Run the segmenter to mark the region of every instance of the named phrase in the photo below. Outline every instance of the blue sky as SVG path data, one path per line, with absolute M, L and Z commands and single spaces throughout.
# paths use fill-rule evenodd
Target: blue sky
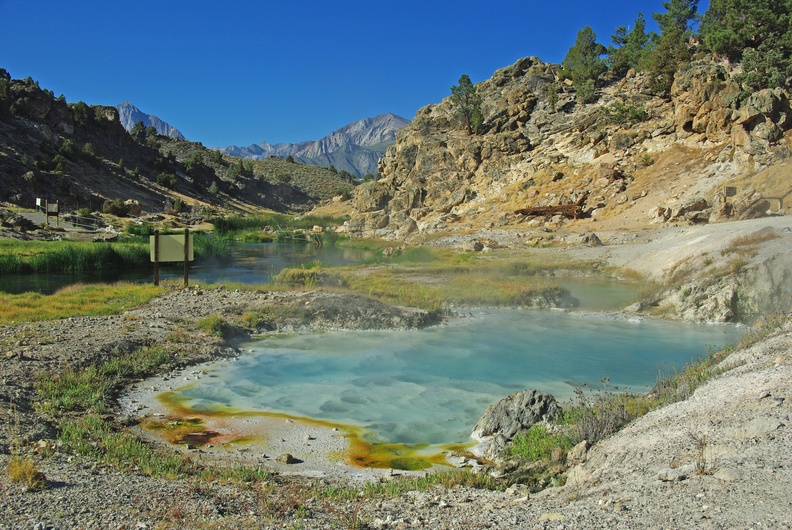
M 616 26 L 630 25 L 640 10 L 651 23 L 651 12 L 663 12 L 662 0 L 561 0 L 554 2 L 489 0 L 444 2 L 403 0 L 399 2 L 365 1 L 269 1 L 140 0 L 133 2 L 98 1 L 0 0 L 0 65 L 15 78 L 31 77 L 71 102 L 114 105 L 126 100 L 178 128 L 191 140 L 218 146 L 315 140 L 350 122 L 388 112 L 411 119 L 420 107 L 443 99 L 464 72 L 476 83 L 522 57 L 535 55 L 548 62 L 560 62 L 583 26 L 590 25 L 606 46 Z

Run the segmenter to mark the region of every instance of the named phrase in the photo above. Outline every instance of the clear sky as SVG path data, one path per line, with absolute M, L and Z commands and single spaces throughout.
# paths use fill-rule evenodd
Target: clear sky
M 71 102 L 112 105 L 128 100 L 144 112 L 158 116 L 180 130 L 189 139 L 210 146 L 246 145 L 267 141 L 271 143 L 315 140 L 351 122 L 389 112 L 411 119 L 420 107 L 442 100 L 465 72 L 477 83 L 522 57 L 537 56 L 547 62 L 561 62 L 580 28 L 591 25 L 601 43 L 610 45 L 610 36 L 618 25 L 631 25 L 640 10 L 653 26 L 650 13 L 664 11 L 661 0 L 456 1 L 374 0 L 300 1 L 280 2 L 245 0 L 220 2 L 205 0 L 137 0 L 131 3 L 111 0 L 0 0 L 0 65 L 15 78 L 31 77 Z

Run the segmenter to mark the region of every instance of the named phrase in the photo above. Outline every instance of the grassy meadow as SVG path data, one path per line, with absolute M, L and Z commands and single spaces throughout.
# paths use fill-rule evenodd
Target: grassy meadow
M 166 287 L 157 287 L 147 284 L 122 283 L 109 285 L 101 284 L 84 285 L 78 284 L 63 288 L 50 295 L 31 292 L 19 294 L 9 294 L 0 292 L 0 325 L 10 325 L 27 322 L 65 318 L 76 316 L 98 316 L 115 314 L 137 307 L 166 292 Z

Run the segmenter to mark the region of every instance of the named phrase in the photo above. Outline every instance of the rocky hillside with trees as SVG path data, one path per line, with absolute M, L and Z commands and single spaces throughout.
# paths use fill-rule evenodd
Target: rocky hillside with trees
M 263 207 L 279 211 L 302 211 L 332 197 L 351 193 L 354 180 L 323 168 L 295 163 L 291 160 L 271 159 L 256 161 L 234 158 L 206 148 L 199 143 L 189 142 L 159 134 L 155 127 L 138 122 L 127 132 L 122 125 L 117 108 L 67 102 L 62 95 L 58 97 L 32 79 L 12 79 L 7 71 L 0 69 L 0 201 L 32 208 L 37 197 L 60 202 L 61 211 L 84 208 L 100 210 L 107 201 L 135 204 L 147 212 L 159 212 L 177 205 L 244 210 Z
M 792 121 L 789 98 L 792 2 L 713 0 L 705 13 L 697 13 L 698 0 L 671 0 L 664 3 L 665 12 L 653 14 L 661 33 L 646 32 L 646 20 L 640 12 L 631 28 L 617 27 L 607 48 L 589 27 L 583 28 L 560 66 L 532 57 L 522 59 L 475 86 L 465 74 L 443 102 L 421 108 L 380 162 L 379 180 L 356 188 L 353 217 L 346 229 L 355 236 L 418 240 L 483 229 L 527 230 L 540 227 L 550 239 L 557 228 L 583 231 L 611 227 L 634 227 L 665 223 L 703 223 L 783 212 L 784 198 L 792 189 L 782 170 L 789 157 Z

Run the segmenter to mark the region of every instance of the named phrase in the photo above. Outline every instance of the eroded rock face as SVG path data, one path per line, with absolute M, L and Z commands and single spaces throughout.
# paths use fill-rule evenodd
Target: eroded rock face
M 709 141 L 718 143 L 729 142 L 749 153 L 760 153 L 782 138 L 784 133 L 792 124 L 792 116 L 788 94 L 781 89 L 765 89 L 754 93 L 747 97 L 741 95 L 741 86 L 731 79 L 725 66 L 711 63 L 696 63 L 678 74 L 670 93 L 674 101 L 676 129 L 684 134 L 701 134 Z
M 789 95 L 781 89 L 763 90 L 746 97 L 728 65 L 705 61 L 696 63 L 678 73 L 669 100 L 651 94 L 644 74 L 633 75 L 601 88 L 597 104 L 577 104 L 573 88 L 560 81 L 558 66 L 527 57 L 476 85 L 483 99 L 484 133 L 470 136 L 449 98 L 419 110 L 413 122 L 399 132 L 396 141 L 379 163 L 379 181 L 357 187 L 352 218 L 345 227 L 350 236 L 401 239 L 448 230 L 486 229 L 520 223 L 525 219 L 513 213 L 520 208 L 565 204 L 587 193 L 584 210 L 607 218 L 608 212 L 622 211 L 646 194 L 646 185 L 633 191 L 635 180 L 665 152 L 682 147 L 695 164 L 666 167 L 662 176 L 700 171 L 702 179 L 742 174 L 772 162 L 774 155 L 786 149 L 784 135 L 792 126 Z M 659 209 L 647 222 L 708 222 L 722 219 L 721 211 L 709 207 L 718 201 L 710 189 L 678 193 L 674 200 L 681 202 L 703 197 L 709 205 L 676 213 L 666 197 L 656 203 Z

